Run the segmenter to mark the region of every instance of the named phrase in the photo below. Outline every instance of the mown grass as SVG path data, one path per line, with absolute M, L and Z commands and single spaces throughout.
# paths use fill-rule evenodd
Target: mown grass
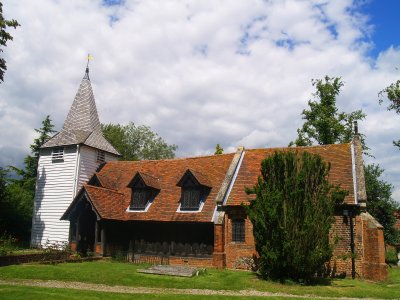
M 260 297 L 221 296 L 211 295 L 192 295 L 160 294 L 129 294 L 105 292 L 86 291 L 65 289 L 34 287 L 20 286 L 4 285 L 0 285 L 0 299 L 7 299 L 39 300 L 48 299 L 56 299 L 60 300 L 67 299 L 91 300 L 96 299 L 111 299 L 115 300 L 136 299 L 140 300 L 143 299 L 157 299 L 166 300 L 175 299 L 179 300 L 190 299 L 199 300 L 203 299 L 212 300 L 233 299 L 237 300 L 260 299 Z M 270 297 L 267 299 L 290 299 L 290 297 Z
M 120 285 L 136 287 L 181 288 L 223 290 L 253 290 L 300 295 L 310 294 L 319 296 L 363 298 L 367 297 L 382 298 L 400 298 L 400 268 L 394 267 L 389 270 L 390 276 L 388 281 L 380 283 L 375 283 L 363 280 L 341 279 L 324 280 L 315 285 L 301 285 L 293 283 L 283 284 L 259 279 L 253 272 L 208 269 L 205 275 L 192 278 L 184 278 L 154 275 L 137 273 L 137 269 L 144 267 L 125 263 L 100 261 L 98 262 L 68 263 L 53 265 L 39 265 L 35 264 L 0 267 L 0 279 L 11 279 L 15 278 L 24 279 L 58 280 L 65 281 L 74 281 L 112 285 Z

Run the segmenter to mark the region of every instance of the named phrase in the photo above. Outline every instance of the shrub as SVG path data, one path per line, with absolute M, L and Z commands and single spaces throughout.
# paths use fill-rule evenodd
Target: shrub
M 3 256 L 11 254 L 16 250 L 18 249 L 17 245 L 16 247 L 17 239 L 6 233 L 2 233 L 4 234 L 0 237 L 0 256 Z
M 325 262 L 329 261 L 332 256 L 332 247 L 329 237 L 329 230 L 334 221 L 334 207 L 343 201 L 347 192 L 331 185 L 327 179 L 330 169 L 330 164 L 325 163 L 320 156 L 305 152 L 301 154 L 294 152 L 277 152 L 261 162 L 261 175 L 253 188 L 246 191 L 250 194 L 255 194 L 256 198 L 246 208 L 247 213 L 253 225 L 253 232 L 255 240 L 256 248 L 260 256 L 259 265 L 261 275 L 266 278 L 283 280 L 288 279 L 299 281 L 308 281 L 317 274 L 323 271 Z
M 398 261 L 398 259 L 396 251 L 394 248 L 388 248 L 385 254 L 385 260 L 387 264 L 396 265 L 397 265 Z

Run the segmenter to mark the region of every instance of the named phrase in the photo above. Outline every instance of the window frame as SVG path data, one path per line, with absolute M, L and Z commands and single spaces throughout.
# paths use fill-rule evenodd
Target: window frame
M 231 241 L 234 243 L 245 243 L 246 239 L 246 221 L 245 219 L 241 219 L 237 218 L 239 219 L 232 219 L 231 224 Z
M 182 187 L 181 192 L 180 210 L 183 211 L 196 211 L 200 208 L 202 200 L 202 190 L 201 186 L 191 186 L 187 187 Z
M 131 200 L 129 205 L 127 209 L 127 212 L 147 212 L 147 211 L 153 202 L 159 191 L 159 190 L 151 186 L 146 185 L 146 184 L 143 180 L 140 175 L 138 175 L 129 186 L 131 189 Z M 135 196 L 139 194 L 144 194 L 144 198 L 143 205 L 134 205 L 135 200 Z
M 188 170 L 177 184 L 181 189 L 181 193 L 178 207 L 177 212 L 184 213 L 192 213 L 201 212 L 207 197 L 211 189 L 211 188 L 201 184 L 197 179 L 192 173 L 192 172 Z M 193 201 L 193 193 L 197 193 L 197 199 Z M 191 193 L 191 196 L 187 196 L 188 193 Z
M 104 163 L 106 161 L 105 159 L 106 155 L 105 151 L 97 149 L 96 154 L 96 162 L 100 163 Z
M 144 211 L 149 203 L 151 196 L 151 192 L 149 187 L 136 187 L 132 188 L 131 202 L 129 208 L 132 211 Z M 134 205 L 135 201 L 135 200 L 140 202 L 136 204 L 138 205 Z M 139 195 L 139 199 L 135 199 L 136 197 L 134 196 Z
M 64 160 L 64 151 L 65 153 L 64 147 L 57 147 L 52 149 L 52 162 L 63 162 Z

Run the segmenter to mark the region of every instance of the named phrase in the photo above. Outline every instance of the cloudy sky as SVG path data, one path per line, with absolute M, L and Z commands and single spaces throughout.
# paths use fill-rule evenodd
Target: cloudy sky
M 313 91 L 311 79 L 326 76 L 341 76 L 345 84 L 338 100 L 338 109 L 348 112 L 361 109 L 367 114 L 367 119 L 359 124 L 360 131 L 365 134 L 375 159 L 367 159 L 385 168 L 385 179 L 394 185 L 394 197 L 400 202 L 400 153 L 392 144 L 392 140 L 400 138 L 400 116 L 388 111 L 378 103 L 377 93 L 400 76 L 400 36 L 396 22 L 400 6 L 397 0 L 352 1 L 348 0 L 269 0 L 211 0 L 187 1 L 183 0 L 87 1 L 54 0 L 22 1 L 5 0 L 3 9 L 5 17 L 17 19 L 22 26 L 11 32 L 14 37 L 2 54 L 6 59 L 8 68 L 4 83 L 0 84 L 0 165 L 22 165 L 23 158 L 29 151 L 29 145 L 35 137 L 34 128 L 38 128 L 46 115 L 50 115 L 57 129 L 60 129 L 84 74 L 87 52 L 94 56 L 90 66 L 90 75 L 101 122 L 125 124 L 132 121 L 139 125 L 148 125 L 168 142 L 179 145 L 178 156 L 188 156 L 212 153 L 219 142 L 227 153 L 242 145 L 248 148 L 285 146 L 296 137 L 296 129 L 302 125 L 301 112 L 307 105 Z

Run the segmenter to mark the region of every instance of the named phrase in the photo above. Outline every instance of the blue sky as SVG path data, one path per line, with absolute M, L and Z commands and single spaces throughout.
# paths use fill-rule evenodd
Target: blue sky
M 2 0 L 5 17 L 18 19 L 22 26 L 11 30 L 14 40 L 9 42 L 3 53 L 8 67 L 4 83 L 0 85 L 0 166 L 13 165 L 21 166 L 42 120 L 49 113 L 57 129 L 61 128 L 84 73 L 88 52 L 95 57 L 90 64 L 90 75 L 101 122 L 127 124 L 148 125 L 169 143 L 178 144 L 177 156 L 193 156 L 213 153 L 217 142 L 228 152 L 233 152 L 239 146 L 253 148 L 286 146 L 296 138 L 296 129 L 302 125 L 301 113 L 314 91 L 311 80 L 328 75 L 332 77 L 340 76 L 345 84 L 336 102 L 340 111 L 351 112 L 362 108 L 367 115 L 367 119 L 359 123 L 359 130 L 366 135 L 368 145 L 374 158 L 366 158 L 367 162 L 379 164 L 385 169 L 384 179 L 394 185 L 394 198 L 400 201 L 400 169 L 399 150 L 393 146 L 392 141 L 399 138 L 400 116 L 378 104 L 378 92 L 400 77 L 395 67 L 400 65 L 400 34 L 396 23 L 400 10 L 400 1 L 306 0 L 203 0 L 199 1 L 183 0 L 59 0 Z
M 399 22 L 400 14 L 400 1 L 396 0 L 368 0 L 361 8 L 361 12 L 362 12 L 369 16 L 371 25 L 373 23 L 373 32 L 371 36 L 375 46 L 370 52 L 372 56 L 377 57 L 381 51 L 385 50 L 391 46 L 395 46 L 399 47 L 400 43 L 400 32 L 399 34 L 400 26 Z

